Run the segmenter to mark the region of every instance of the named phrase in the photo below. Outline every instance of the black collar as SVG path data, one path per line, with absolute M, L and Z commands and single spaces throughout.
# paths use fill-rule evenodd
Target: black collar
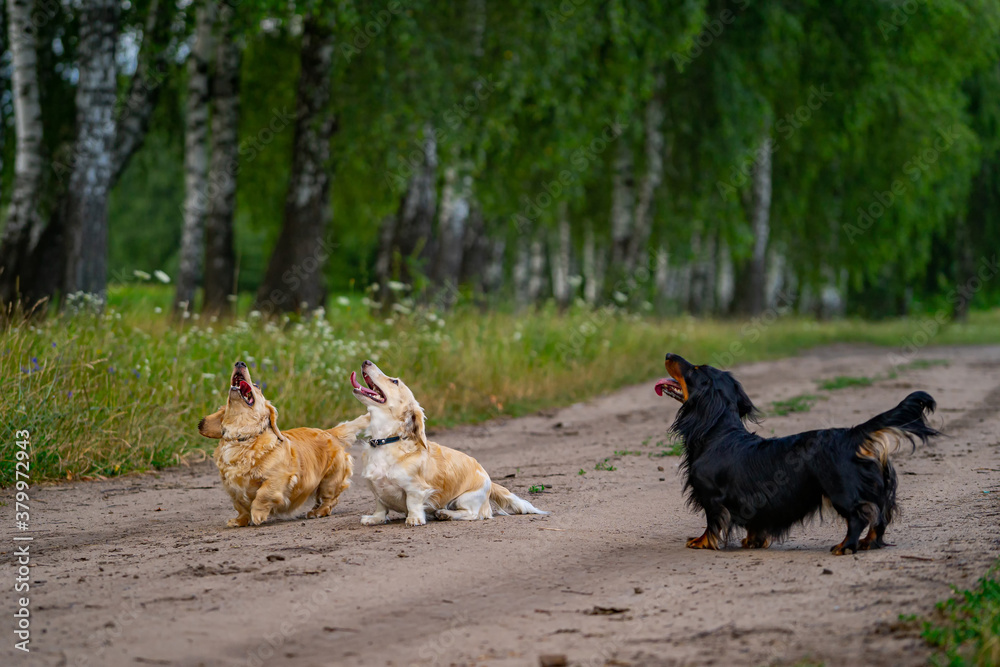
M 401 440 L 401 436 L 393 436 L 388 438 L 378 439 L 369 439 L 369 444 L 373 447 L 377 447 L 397 442 Z

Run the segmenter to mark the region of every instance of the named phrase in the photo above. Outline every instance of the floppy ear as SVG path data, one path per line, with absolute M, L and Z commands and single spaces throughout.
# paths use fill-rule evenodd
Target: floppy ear
M 276 408 L 268 400 L 265 405 L 269 413 L 269 422 L 268 426 L 277 438 L 279 442 L 283 442 L 285 440 L 277 425 L 278 416 Z
M 201 435 L 210 438 L 217 439 L 221 439 L 223 435 L 222 428 L 222 423 L 226 408 L 225 405 L 216 412 L 201 419 L 198 425 L 198 429 Z
M 424 412 L 422 407 L 416 406 L 405 413 L 403 424 L 403 435 L 408 439 L 413 439 L 422 445 L 426 445 L 426 438 L 424 424 Z
M 761 413 L 754 405 L 740 383 L 730 375 L 730 377 L 735 387 L 737 399 L 736 403 L 739 415 L 741 419 L 753 422 L 759 424 Z

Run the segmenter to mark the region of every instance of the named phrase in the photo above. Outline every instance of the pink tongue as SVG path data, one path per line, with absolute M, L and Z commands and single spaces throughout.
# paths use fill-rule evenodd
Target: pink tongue
M 654 391 L 655 391 L 657 395 L 662 396 L 664 387 L 672 382 L 672 378 L 664 378 L 657 381 L 654 387 Z
M 356 379 L 356 372 L 352 371 L 350 376 L 350 380 L 353 388 L 357 389 L 361 388 L 359 384 Z
M 246 395 L 251 393 L 251 388 L 249 384 L 245 381 L 241 380 L 239 385 L 241 394 Z

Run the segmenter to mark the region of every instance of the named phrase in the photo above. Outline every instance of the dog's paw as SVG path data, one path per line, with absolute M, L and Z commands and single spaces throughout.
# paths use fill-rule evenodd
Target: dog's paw
M 718 550 L 718 542 L 714 537 L 706 533 L 699 537 L 695 538 L 689 538 L 686 542 L 686 547 L 694 549 L 703 549 Z
M 847 555 L 850 553 L 856 554 L 859 550 L 857 545 L 854 546 L 841 544 L 834 545 L 830 550 L 833 555 L 841 556 L 842 555 Z
M 422 526 L 426 524 L 426 518 L 422 516 L 412 515 L 408 515 L 406 519 L 406 526 Z
M 309 519 L 326 517 L 330 515 L 332 511 L 332 508 L 318 508 L 310 511 L 306 515 Z
M 367 526 L 378 525 L 383 524 L 388 522 L 387 516 L 367 515 L 363 515 L 361 518 L 361 524 Z
M 227 521 L 227 527 L 245 527 L 249 522 L 249 516 L 240 516 L 235 518 L 234 518 Z
M 251 510 L 251 520 L 254 525 L 259 525 L 263 523 L 267 520 L 270 511 L 264 510 Z

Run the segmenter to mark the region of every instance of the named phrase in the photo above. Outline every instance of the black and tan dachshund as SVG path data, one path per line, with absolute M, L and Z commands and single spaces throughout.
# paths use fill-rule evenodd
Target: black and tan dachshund
M 683 403 L 671 429 L 684 440 L 686 483 L 690 503 L 706 512 L 707 526 L 704 535 L 686 541 L 689 548 L 718 549 L 736 527 L 746 528 L 745 548 L 764 548 L 785 537 L 791 528 L 817 512 L 827 500 L 847 522 L 847 536 L 830 550 L 837 555 L 886 546 L 883 536 L 896 508 L 897 475 L 888 457 L 902 440 L 925 442 L 939 433 L 928 425 L 924 417 L 935 409 L 935 400 L 924 391 L 913 392 L 894 408 L 852 428 L 815 430 L 784 437 L 765 438 L 746 430 L 745 421 L 758 422 L 759 413 L 740 384 L 730 373 L 706 365 L 694 366 L 676 354 L 666 354 L 666 367 L 670 377 L 656 382 L 656 394 L 668 395 Z

